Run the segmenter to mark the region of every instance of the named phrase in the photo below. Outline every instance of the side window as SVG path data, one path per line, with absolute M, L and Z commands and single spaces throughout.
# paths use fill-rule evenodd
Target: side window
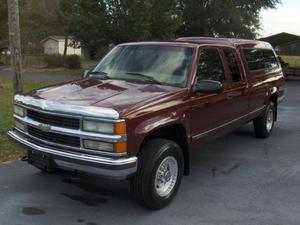
M 246 58 L 246 62 L 247 60 L 249 70 L 255 70 L 264 69 L 265 65 L 264 66 L 264 61 L 262 51 L 259 49 L 243 49 L 243 52 Z
M 268 69 L 274 69 L 279 67 L 278 62 L 274 53 L 271 49 L 264 49 L 262 50 L 263 54 L 265 63 L 265 68 Z
M 202 49 L 200 54 L 197 72 L 197 83 L 201 80 L 210 80 L 219 81 L 222 83 L 226 82 L 225 75 L 225 74 L 223 66 L 218 50 L 215 48 L 208 48 L 206 49 Z
M 279 67 L 276 57 L 274 53 L 271 49 L 243 49 L 244 54 L 246 58 L 248 64 L 249 70 L 268 69 L 274 69 Z
M 224 49 L 224 53 L 226 58 L 229 65 L 229 70 L 230 68 L 233 83 L 236 83 L 242 81 L 242 77 L 240 71 L 240 70 L 236 56 L 233 50 L 231 49 Z

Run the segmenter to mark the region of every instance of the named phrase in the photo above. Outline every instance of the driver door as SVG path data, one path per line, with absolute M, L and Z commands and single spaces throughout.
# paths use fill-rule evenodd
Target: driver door
M 195 83 L 200 82 L 203 80 L 209 80 L 218 81 L 223 84 L 224 92 L 217 94 L 197 93 L 193 93 L 190 99 L 191 131 L 192 142 L 194 143 L 201 142 L 210 138 L 214 138 L 219 135 L 222 134 L 221 129 L 226 122 L 230 120 L 231 115 L 230 111 L 230 107 L 228 104 L 228 98 L 229 100 L 228 92 L 230 89 L 230 79 L 228 79 L 227 74 L 224 68 L 224 60 L 221 56 L 221 50 L 217 47 L 206 47 L 199 50 L 198 65 L 196 76 Z

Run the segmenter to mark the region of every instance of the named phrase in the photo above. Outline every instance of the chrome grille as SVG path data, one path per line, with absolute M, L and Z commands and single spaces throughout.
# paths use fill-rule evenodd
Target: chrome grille
M 50 125 L 55 126 L 73 129 L 79 129 L 80 127 L 80 119 L 78 118 L 67 117 L 55 115 L 53 115 L 29 109 L 27 111 L 27 116 L 32 119 L 38 122 Z
M 32 136 L 48 142 L 51 142 L 63 145 L 75 147 L 80 147 L 80 138 L 78 137 L 60 134 L 49 132 L 44 132 L 38 129 L 31 126 L 28 126 L 28 133 Z

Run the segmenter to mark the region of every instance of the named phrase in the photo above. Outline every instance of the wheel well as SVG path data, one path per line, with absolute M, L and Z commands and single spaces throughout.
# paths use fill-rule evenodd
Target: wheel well
M 277 119 L 277 113 L 278 99 L 278 94 L 276 93 L 274 94 L 272 94 L 269 99 L 269 101 L 274 103 L 275 109 L 276 110 L 275 115 L 275 122 Z
M 152 139 L 159 138 L 171 140 L 177 143 L 181 148 L 183 152 L 184 160 L 184 175 L 189 175 L 190 166 L 189 153 L 189 145 L 187 141 L 187 135 L 186 130 L 183 125 L 177 124 L 173 125 L 170 125 L 159 129 L 154 131 L 146 136 L 143 141 L 141 147 L 150 140 Z

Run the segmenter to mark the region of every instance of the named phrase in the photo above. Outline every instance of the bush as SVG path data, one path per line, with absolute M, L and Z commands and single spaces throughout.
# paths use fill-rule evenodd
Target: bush
M 80 57 L 77 55 L 68 55 L 66 58 L 65 64 L 66 68 L 71 69 L 79 69 L 81 68 L 81 64 Z
M 47 55 L 44 57 L 44 61 L 47 67 L 52 68 L 59 67 L 63 67 L 64 65 L 64 57 L 61 55 Z

